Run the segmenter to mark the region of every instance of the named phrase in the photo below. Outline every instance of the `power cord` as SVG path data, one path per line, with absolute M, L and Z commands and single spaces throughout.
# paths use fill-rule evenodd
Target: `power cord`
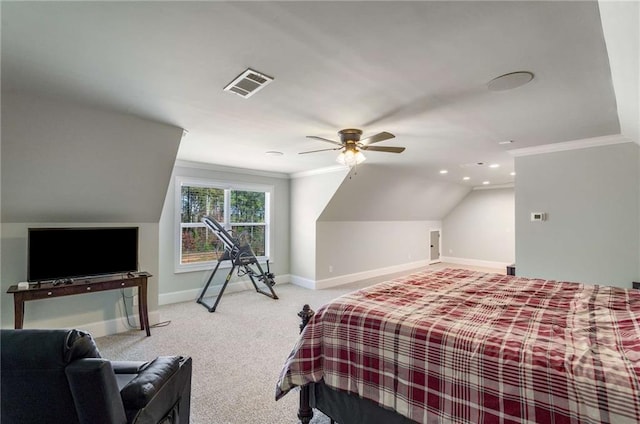
M 126 299 L 133 299 L 134 296 L 126 296 L 125 294 L 125 290 L 121 288 L 121 293 L 122 301 L 124 309 L 124 315 L 126 319 L 126 323 L 130 330 L 131 329 L 137 329 L 137 326 L 131 324 L 129 314 L 127 307 L 127 303 Z
M 126 318 L 126 325 L 131 329 L 138 329 L 138 326 L 131 324 L 129 312 L 127 308 L 127 303 L 126 299 L 133 299 L 135 296 L 125 296 L 125 289 L 121 289 L 121 294 L 122 300 L 124 307 L 124 314 Z M 171 319 L 166 321 L 161 322 L 151 325 L 150 324 L 150 328 L 155 328 L 167 326 L 171 323 Z
M 150 325 L 150 328 L 155 328 L 168 326 L 171 322 L 171 320 L 167 320 L 167 321 L 160 322 L 153 325 Z

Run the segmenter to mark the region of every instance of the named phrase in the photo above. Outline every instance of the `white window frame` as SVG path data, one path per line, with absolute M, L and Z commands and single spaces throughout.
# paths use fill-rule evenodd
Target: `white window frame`
M 174 242 L 174 272 L 179 273 L 212 270 L 218 261 L 210 261 L 185 264 L 181 264 L 182 234 L 181 218 L 182 214 L 182 200 L 181 195 L 183 186 L 189 186 L 225 189 L 225 228 L 229 229 L 231 208 L 228 207 L 229 201 L 229 190 L 242 191 L 256 191 L 265 193 L 265 256 L 257 256 L 258 262 L 274 261 L 274 226 L 272 221 L 274 200 L 274 186 L 270 185 L 255 184 L 243 182 L 227 181 L 180 176 L 175 176 L 175 200 L 174 213 L 175 217 Z M 231 268 L 231 261 L 224 261 L 220 264 L 220 268 Z M 251 225 L 253 223 L 243 223 Z

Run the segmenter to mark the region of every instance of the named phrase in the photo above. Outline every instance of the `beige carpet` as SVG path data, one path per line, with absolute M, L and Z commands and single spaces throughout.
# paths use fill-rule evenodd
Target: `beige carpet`
M 383 278 L 363 281 L 331 289 L 312 291 L 290 284 L 277 284 L 274 288 L 280 299 L 274 300 L 252 291 L 225 294 L 213 314 L 194 301 L 168 305 L 160 307 L 160 321 L 170 321 L 169 325 L 151 328 L 151 337 L 145 337 L 144 331 L 134 331 L 98 338 L 96 342 L 103 357 L 115 360 L 150 360 L 160 355 L 184 355 L 193 357 L 193 367 L 191 424 L 264 424 L 297 423 L 298 392 L 291 392 L 279 401 L 274 400 L 276 382 L 283 364 L 298 337 L 299 319 L 296 314 L 306 302 L 314 309 L 342 294 L 395 276 L 388 276 Z M 312 424 L 329 424 L 328 418 L 316 411 Z M 460 267 L 459 265 L 438 264 L 428 267 L 435 269 L 447 266 Z M 472 268 L 484 271 L 505 272 L 483 268 Z

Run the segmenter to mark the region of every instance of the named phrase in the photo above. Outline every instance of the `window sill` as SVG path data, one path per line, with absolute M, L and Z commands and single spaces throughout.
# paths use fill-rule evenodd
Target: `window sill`
M 218 262 L 216 261 L 210 261 L 212 262 L 196 263 L 192 264 L 176 265 L 174 271 L 175 275 L 176 274 L 195 272 L 209 271 L 213 270 Z M 268 259 L 270 264 L 273 264 L 274 260 L 263 256 L 259 257 L 256 257 L 261 266 L 265 265 Z M 228 269 L 232 267 L 231 260 L 225 260 L 220 264 L 219 269 Z M 266 269 L 263 270 L 266 272 Z

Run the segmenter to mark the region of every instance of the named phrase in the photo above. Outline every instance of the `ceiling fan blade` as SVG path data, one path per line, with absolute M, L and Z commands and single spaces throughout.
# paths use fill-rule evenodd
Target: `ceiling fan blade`
M 325 151 L 332 151 L 339 150 L 343 147 L 340 147 L 336 148 L 332 148 L 316 150 L 310 151 L 300 152 L 297 154 L 304 154 L 320 152 Z
M 359 141 L 364 145 L 368 145 L 376 143 L 390 139 L 395 137 L 395 135 L 385 131 L 366 138 Z
M 385 152 L 394 153 L 400 153 L 404 151 L 406 147 L 396 147 L 374 146 L 370 146 L 366 145 L 361 147 L 362 150 L 373 151 Z
M 324 138 L 316 136 L 307 136 L 305 137 L 319 140 L 342 146 L 342 143 Z

